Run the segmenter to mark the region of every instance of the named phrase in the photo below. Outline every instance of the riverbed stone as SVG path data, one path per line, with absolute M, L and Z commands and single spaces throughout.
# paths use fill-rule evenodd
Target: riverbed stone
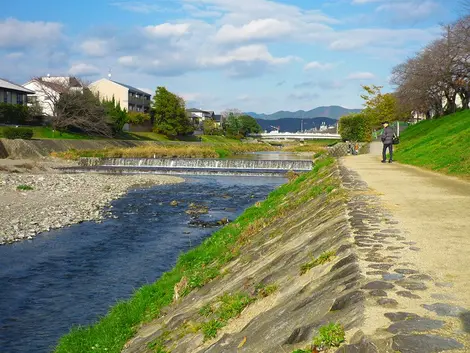
M 379 270 L 389 270 L 389 269 L 394 266 L 390 264 L 372 264 L 367 266 L 370 268 L 371 268 Z
M 457 317 L 467 311 L 465 308 L 458 306 L 448 304 L 444 303 L 436 303 L 431 305 L 425 304 L 421 306 L 427 310 L 435 312 L 437 315 L 442 316 Z
M 445 321 L 427 319 L 423 318 L 417 319 L 412 319 L 396 322 L 389 326 L 386 330 L 392 333 L 402 333 L 423 332 L 442 328 Z
M 436 353 L 448 350 L 464 348 L 462 344 L 453 339 L 443 337 L 435 335 L 420 334 L 418 335 L 397 335 L 392 338 L 393 341 L 392 348 L 402 353 Z
M 395 281 L 400 280 L 404 278 L 404 275 L 397 273 L 387 273 L 382 276 L 383 280 L 388 281 Z
M 383 290 L 377 289 L 378 290 L 373 290 L 369 292 L 369 295 L 376 297 L 385 297 L 389 296 L 386 294 L 388 293 Z
M 427 287 L 424 283 L 420 282 L 411 281 L 405 280 L 401 281 L 396 282 L 397 285 L 408 290 L 426 290 L 427 288 Z
M 396 294 L 403 297 L 413 299 L 420 299 L 422 298 L 418 295 L 411 293 L 413 292 L 407 291 L 397 291 Z
M 431 281 L 433 280 L 431 276 L 424 274 L 414 274 L 412 275 L 407 278 L 411 280 L 422 281 Z
M 417 270 L 409 269 L 395 269 L 395 272 L 401 274 L 407 275 L 419 273 L 418 272 Z
M 420 319 L 420 316 L 414 313 L 404 312 L 390 312 L 383 315 L 393 322 L 396 322 L 405 320 Z
M 377 302 L 379 305 L 388 308 L 394 308 L 398 306 L 398 302 L 394 299 L 390 298 L 380 298 L 382 299 L 378 299 Z
M 372 281 L 362 287 L 362 289 L 370 290 L 383 289 L 381 290 L 388 289 L 393 289 L 395 286 L 392 284 L 387 282 L 381 281 Z

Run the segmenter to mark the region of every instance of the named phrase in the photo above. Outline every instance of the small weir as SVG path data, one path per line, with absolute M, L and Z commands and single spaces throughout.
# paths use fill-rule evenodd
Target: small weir
M 177 174 L 214 175 L 249 175 L 262 176 L 283 175 L 289 171 L 300 172 L 306 172 L 311 171 L 314 163 L 310 160 L 258 160 L 236 159 L 191 159 L 139 158 L 80 158 L 78 167 L 61 168 L 66 172 L 83 172 L 90 171 L 106 173 L 144 173 Z

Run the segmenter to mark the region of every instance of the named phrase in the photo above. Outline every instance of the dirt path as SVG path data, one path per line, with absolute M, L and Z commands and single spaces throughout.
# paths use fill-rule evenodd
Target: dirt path
M 357 218 L 373 218 L 364 223 L 354 219 L 356 242 L 362 253 L 361 260 L 364 267 L 369 269 L 367 280 L 382 281 L 389 303 L 377 305 L 376 299 L 367 311 L 368 323 L 364 329 L 367 334 L 377 334 L 377 328 L 386 327 L 388 321 L 384 319 L 385 307 L 426 317 L 445 321 L 445 336 L 455 338 L 465 344 L 467 353 L 470 328 L 470 243 L 470 183 L 405 165 L 380 163 L 381 145 L 373 142 L 370 155 L 349 156 L 341 160 L 347 188 L 352 192 L 352 214 Z M 371 297 L 381 294 L 376 291 L 370 293 Z

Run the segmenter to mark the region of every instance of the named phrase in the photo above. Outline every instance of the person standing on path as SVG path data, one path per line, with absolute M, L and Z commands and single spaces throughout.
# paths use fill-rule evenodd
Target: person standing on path
M 383 145 L 382 159 L 382 163 L 386 163 L 387 150 L 388 148 L 390 156 L 389 160 L 389 164 L 393 162 L 393 144 L 394 132 L 392 128 L 390 127 L 388 122 L 384 122 L 383 125 L 384 129 L 381 138 Z

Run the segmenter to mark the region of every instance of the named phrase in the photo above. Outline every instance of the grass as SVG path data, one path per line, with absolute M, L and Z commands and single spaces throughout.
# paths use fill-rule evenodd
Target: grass
M 18 185 L 16 189 L 19 191 L 30 191 L 35 189 L 32 186 L 28 185 Z
M 329 325 L 323 326 L 319 329 L 319 333 L 314 339 L 314 346 L 320 348 L 324 348 L 339 347 L 345 340 L 345 333 L 344 329 L 341 324 L 335 323 L 330 323 Z
M 311 269 L 317 266 L 322 265 L 328 262 L 329 262 L 335 257 L 336 253 L 335 251 L 330 251 L 322 253 L 318 258 L 315 258 L 311 261 L 301 266 L 300 273 L 302 275 L 309 271 Z
M 342 325 L 338 323 L 328 323 L 330 324 L 321 327 L 317 336 L 314 338 L 312 346 L 306 349 L 297 349 L 290 353 L 310 353 L 327 350 L 329 353 L 329 348 L 338 347 L 345 341 L 345 333 L 344 329 Z
M 82 157 L 119 158 L 224 158 L 234 154 L 239 154 L 258 151 L 273 150 L 271 146 L 263 144 L 241 144 L 215 146 L 207 145 L 195 145 L 191 144 L 171 145 L 148 145 L 129 148 L 110 148 L 99 150 L 79 150 L 73 149 L 63 152 L 53 152 L 51 156 L 69 160 L 76 160 Z
M 244 308 L 251 304 L 255 299 L 244 293 L 238 293 L 234 294 L 225 294 L 218 299 L 217 302 L 202 308 L 200 314 L 202 310 L 202 316 L 212 318 L 208 321 L 202 323 L 201 330 L 204 335 L 204 340 L 208 340 L 217 336 L 218 330 L 226 326 L 229 321 L 230 320 L 240 315 Z
M 451 175 L 463 177 L 467 178 L 470 177 L 470 110 L 460 112 L 434 120 L 423 121 L 406 129 L 400 136 L 400 143 L 397 147 L 393 157 L 399 162 L 412 165 Z
M 172 303 L 175 285 L 185 276 L 189 281 L 183 296 L 195 289 L 203 286 L 219 275 L 223 266 L 238 256 L 244 244 L 248 243 L 253 235 L 287 214 L 305 202 L 299 195 L 308 195 L 313 198 L 331 191 L 340 183 L 337 179 L 329 177 L 335 162 L 333 158 L 326 158 L 318 161 L 312 171 L 304 174 L 293 181 L 285 184 L 270 193 L 266 200 L 245 210 L 235 221 L 215 232 L 199 246 L 180 256 L 174 268 L 164 274 L 153 284 L 146 285 L 137 290 L 130 299 L 118 302 L 108 313 L 92 326 L 84 327 L 75 327 L 66 335 L 61 338 L 55 350 L 56 353 L 75 353 L 90 352 L 92 347 L 99 345 L 100 349 L 93 352 L 119 353 L 127 341 L 134 336 L 139 326 L 160 316 L 162 309 Z M 242 297 L 236 297 L 236 302 L 226 297 L 223 313 L 218 314 L 212 319 L 226 319 L 237 313 L 249 300 Z M 213 322 L 203 327 L 210 336 L 219 324 Z

